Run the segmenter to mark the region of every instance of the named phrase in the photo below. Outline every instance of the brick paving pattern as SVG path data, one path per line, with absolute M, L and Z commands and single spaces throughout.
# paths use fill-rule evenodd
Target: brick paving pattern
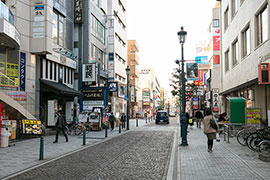
M 135 180 L 162 180 L 166 178 L 169 160 L 173 143 L 174 132 L 170 131 L 133 131 L 108 140 L 104 142 L 62 158 L 38 167 L 10 179 L 15 180 L 34 179 L 39 180 L 46 179 L 56 179 L 54 180 L 68 179 L 75 180 L 73 179 L 91 180 L 89 179 L 98 180 L 104 180 L 108 179 L 113 180 L 122 180 L 126 179 Z
M 213 153 L 207 153 L 207 140 L 201 129 L 194 129 L 190 129 L 190 133 L 188 134 L 189 146 L 185 147 L 180 147 L 180 167 L 181 180 L 224 180 L 263 180 L 270 179 L 270 173 L 269 171 L 270 167 L 270 163 L 263 162 L 258 159 L 258 154 L 248 149 L 247 147 L 237 144 L 236 138 L 232 138 L 230 143 L 227 143 L 222 140 L 219 142 L 214 141 Z

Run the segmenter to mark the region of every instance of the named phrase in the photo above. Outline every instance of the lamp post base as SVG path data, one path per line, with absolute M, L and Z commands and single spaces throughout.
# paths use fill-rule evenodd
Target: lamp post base
M 181 121 L 180 119 L 181 125 L 181 137 L 182 139 L 181 146 L 188 146 L 187 137 L 187 123 L 186 116 L 183 112 L 181 115 Z

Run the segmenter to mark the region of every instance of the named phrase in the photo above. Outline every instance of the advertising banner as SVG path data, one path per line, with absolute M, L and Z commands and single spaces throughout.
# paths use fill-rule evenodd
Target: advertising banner
M 21 91 L 25 91 L 25 81 L 26 73 L 25 75 L 26 71 L 25 73 L 26 58 L 26 54 L 22 52 L 20 54 L 20 89 Z
M 126 89 L 125 85 L 119 85 L 118 97 L 120 97 L 124 98 L 125 97 L 125 93 Z
M 249 125 L 247 124 L 252 125 L 254 125 L 258 127 L 260 127 L 261 119 L 262 115 L 261 114 L 261 108 L 246 108 L 246 124 Z
M 198 72 L 198 80 L 192 82 L 197 86 L 203 86 L 204 84 L 204 74 L 202 69 L 199 69 Z
M 187 80 L 198 80 L 198 64 L 196 63 L 188 63 L 186 64 L 187 74 Z
M 31 120 L 27 119 L 29 120 L 22 120 L 22 134 L 35 135 L 41 135 L 42 133 L 42 124 L 40 120 Z

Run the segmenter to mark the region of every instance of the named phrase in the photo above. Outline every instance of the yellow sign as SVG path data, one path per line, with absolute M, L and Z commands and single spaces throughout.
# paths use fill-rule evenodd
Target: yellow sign
M 247 108 L 246 110 L 246 114 L 247 124 L 249 124 L 260 125 L 261 121 L 261 109 L 259 108 Z
M 36 124 L 40 125 L 41 123 L 41 121 L 39 120 L 22 120 L 22 123 L 25 124 Z

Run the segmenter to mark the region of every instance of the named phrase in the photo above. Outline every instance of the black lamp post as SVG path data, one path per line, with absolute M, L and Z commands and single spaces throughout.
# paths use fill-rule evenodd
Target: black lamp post
M 129 117 L 130 119 L 129 114 L 129 79 L 130 69 L 128 65 L 127 68 L 124 70 L 126 70 L 127 78 L 127 130 L 129 130 Z
M 186 104 L 185 91 L 185 84 L 184 61 L 184 46 L 185 40 L 187 33 L 182 26 L 180 31 L 177 33 L 179 38 L 179 41 L 181 45 L 182 63 L 181 61 L 182 71 L 181 81 L 182 83 L 182 111 L 180 116 L 181 132 L 182 141 L 181 145 L 183 146 L 187 146 L 188 145 L 187 140 L 187 121 L 185 113 Z M 179 65 L 179 60 L 178 63 Z

